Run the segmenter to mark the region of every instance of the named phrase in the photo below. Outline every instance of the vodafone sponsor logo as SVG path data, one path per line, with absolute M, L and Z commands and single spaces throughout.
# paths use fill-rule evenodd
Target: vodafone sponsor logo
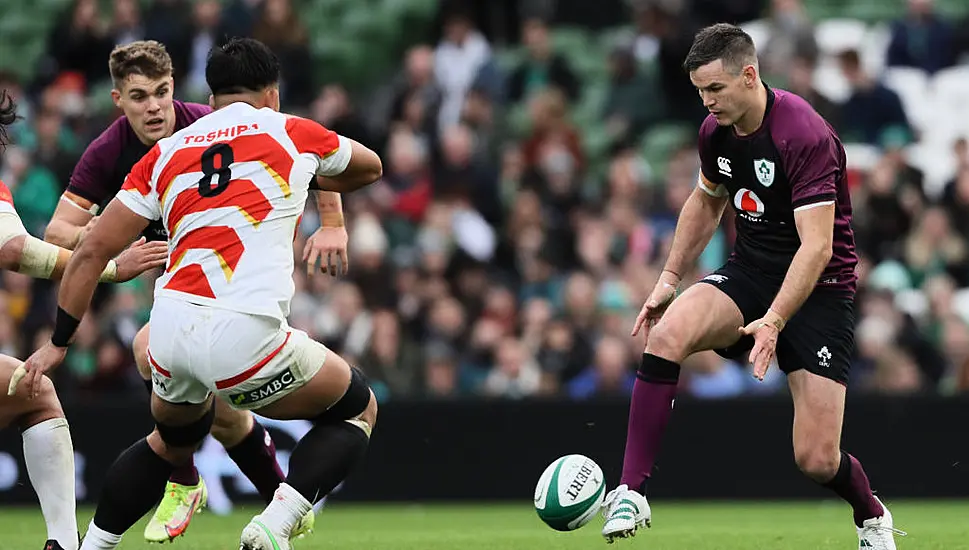
M 759 218 L 764 214 L 765 206 L 762 200 L 751 190 L 742 188 L 738 190 L 734 197 L 733 203 L 736 210 L 753 218 Z

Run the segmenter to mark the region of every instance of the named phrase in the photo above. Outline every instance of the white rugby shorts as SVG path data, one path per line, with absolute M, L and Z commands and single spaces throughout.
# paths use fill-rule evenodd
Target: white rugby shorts
M 309 338 L 305 332 L 289 327 L 284 320 L 209 307 L 160 296 L 153 304 L 150 319 L 148 357 L 151 368 L 154 392 L 163 400 L 174 403 L 203 403 L 212 391 L 235 408 L 256 409 L 271 404 L 306 384 L 320 370 L 327 356 L 328 348 Z

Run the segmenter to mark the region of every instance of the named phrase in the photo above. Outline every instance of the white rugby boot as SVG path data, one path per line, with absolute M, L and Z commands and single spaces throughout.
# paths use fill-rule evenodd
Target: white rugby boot
M 275 532 L 263 522 L 261 516 L 257 514 L 244 529 L 241 536 L 240 550 L 290 550 L 291 548 L 289 541 L 290 537 L 288 533 L 281 533 Z
M 612 543 L 615 539 L 632 537 L 640 527 L 651 527 L 651 510 L 646 498 L 635 491 L 631 490 L 625 484 L 619 486 L 607 494 L 603 502 L 602 507 L 605 523 L 602 530 L 602 534 L 607 543 Z
M 894 528 L 893 523 L 893 517 L 888 509 L 881 500 L 875 497 L 882 506 L 884 511 L 882 516 L 865 520 L 862 527 L 856 527 L 859 539 L 859 550 L 896 550 L 894 535 L 906 536 L 905 532 Z

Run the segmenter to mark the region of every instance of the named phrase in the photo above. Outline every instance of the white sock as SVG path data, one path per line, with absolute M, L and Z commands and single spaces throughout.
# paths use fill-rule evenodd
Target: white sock
M 48 539 L 56 540 L 66 550 L 78 550 L 78 534 L 76 514 L 74 454 L 71 436 L 68 424 L 65 418 L 54 418 L 31 426 L 22 433 L 24 455 L 29 477 L 40 502 L 48 533 Z
M 297 491 L 286 483 L 281 483 L 276 492 L 273 500 L 259 516 L 261 522 L 275 533 L 288 537 L 294 527 L 302 517 L 312 510 L 312 504 Z
M 80 550 L 113 550 L 121 543 L 122 535 L 116 535 L 105 531 L 96 526 L 93 519 L 89 525 L 88 530 L 84 537 L 83 543 Z

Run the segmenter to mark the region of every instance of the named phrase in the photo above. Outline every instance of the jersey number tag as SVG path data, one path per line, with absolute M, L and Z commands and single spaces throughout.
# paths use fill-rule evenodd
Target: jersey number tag
M 234 160 L 234 152 L 229 144 L 222 142 L 209 147 L 201 154 L 201 164 L 203 175 L 198 181 L 198 193 L 204 197 L 214 197 L 224 192 L 231 180 L 231 165 Z M 219 157 L 219 168 L 215 166 L 215 157 Z M 215 185 L 212 184 L 215 179 Z
M 754 171 L 759 182 L 765 187 L 770 187 L 774 181 L 775 173 L 775 163 L 763 158 L 761 159 L 754 160 Z

